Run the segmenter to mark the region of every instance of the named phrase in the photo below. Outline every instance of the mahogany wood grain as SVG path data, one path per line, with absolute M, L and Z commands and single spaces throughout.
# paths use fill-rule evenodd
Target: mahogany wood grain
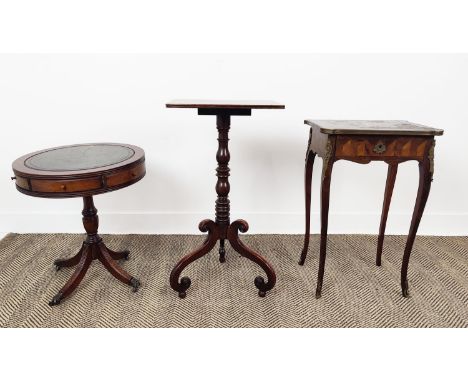
M 385 191 L 380 224 L 377 248 L 376 265 L 381 267 L 381 261 L 383 246 L 385 232 L 387 219 L 392 196 L 398 168 L 398 163 L 392 163 L 388 165 L 388 170 Z
M 209 109 L 284 109 L 285 105 L 274 101 L 264 100 L 213 100 L 182 99 L 170 101 L 166 105 L 167 108 L 186 108 Z
M 90 196 L 108 192 L 129 186 L 139 181 L 144 177 L 146 172 L 144 152 L 141 148 L 130 145 L 124 145 L 134 151 L 134 155 L 125 161 L 101 167 L 86 169 L 63 171 L 56 171 L 40 170 L 28 167 L 24 164 L 28 159 L 39 154 L 49 152 L 55 149 L 60 149 L 73 148 L 81 146 L 97 146 L 102 145 L 109 146 L 125 146 L 121 144 L 105 143 L 98 143 L 96 144 L 88 144 L 56 147 L 52 149 L 43 150 L 23 156 L 14 161 L 12 166 L 15 177 L 17 190 L 25 194 L 32 196 L 50 198 L 64 198 Z
M 256 263 L 263 269 L 267 276 L 267 281 L 261 276 L 257 276 L 254 280 L 254 284 L 257 288 L 259 297 L 264 297 L 267 291 L 271 290 L 276 282 L 276 275 L 272 267 L 264 258 L 244 244 L 239 237 L 239 232 L 244 233 L 248 231 L 248 223 L 243 220 L 230 221 L 230 203 L 229 198 L 230 186 L 229 179 L 230 171 L 229 166 L 230 154 L 228 145 L 231 115 L 250 115 L 251 108 L 284 108 L 284 105 L 269 102 L 255 101 L 244 102 L 220 101 L 174 101 L 167 104 L 167 107 L 197 108 L 200 115 L 216 115 L 216 122 L 218 133 L 218 147 L 216 158 L 218 165 L 216 169 L 217 180 L 215 189 L 217 194 L 215 205 L 215 220 L 206 219 L 200 222 L 199 226 L 200 232 L 208 232 L 207 236 L 201 246 L 179 260 L 172 270 L 170 277 L 170 285 L 178 294 L 180 298 L 186 297 L 186 292 L 192 281 L 186 276 L 180 278 L 182 272 L 188 265 L 207 254 L 220 242 L 219 251 L 219 261 L 223 263 L 226 259 L 225 241 L 229 242 L 232 248 L 242 256 Z
M 78 265 L 71 277 L 68 281 L 53 298 L 48 305 L 52 306 L 60 304 L 63 299 L 71 294 L 76 289 L 86 273 L 90 265 L 93 260 L 99 260 L 114 277 L 123 282 L 133 287 L 133 291 L 136 292 L 140 286 L 140 282 L 135 278 L 130 275 L 117 264 L 114 260 L 121 259 L 128 259 L 129 251 L 115 252 L 110 250 L 106 247 L 98 233 L 99 220 L 92 196 L 83 197 L 83 225 L 86 231 L 87 235 L 78 254 L 68 259 L 58 259 L 53 263 L 58 271 L 63 267 L 69 267 Z
M 128 259 L 129 251 L 115 252 L 107 249 L 98 233 L 99 220 L 92 196 L 129 186 L 146 176 L 144 151 L 137 146 L 108 143 L 96 143 L 90 144 L 64 146 L 40 151 L 23 156 L 14 161 L 12 165 L 18 191 L 31 196 L 50 198 L 82 197 L 84 205 L 82 213 L 86 237 L 79 252 L 73 257 L 66 259 L 59 259 L 54 262 L 57 270 L 63 267 L 78 266 L 68 281 L 54 297 L 49 304 L 53 306 L 58 304 L 75 290 L 85 275 L 93 260 L 99 260 L 113 276 L 121 281 L 132 286 L 136 292 L 140 284 L 138 280 L 131 276 L 114 261 L 121 259 Z M 114 151 L 119 149 L 119 154 L 113 159 L 106 156 Z

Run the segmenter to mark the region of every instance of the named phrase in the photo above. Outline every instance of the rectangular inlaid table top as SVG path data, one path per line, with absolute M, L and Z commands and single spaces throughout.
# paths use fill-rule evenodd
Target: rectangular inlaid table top
M 430 127 L 402 120 L 316 120 L 306 119 L 304 123 L 319 129 L 321 133 L 337 135 L 427 135 L 431 136 L 443 134 L 443 130 Z
M 273 101 L 259 100 L 214 100 L 186 99 L 182 99 L 180 100 L 174 100 L 167 103 L 165 107 L 172 108 L 187 108 L 210 109 L 284 109 L 285 105 Z

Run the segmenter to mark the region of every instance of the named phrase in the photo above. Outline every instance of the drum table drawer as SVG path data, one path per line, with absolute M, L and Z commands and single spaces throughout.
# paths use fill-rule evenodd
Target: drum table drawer
M 95 177 L 91 178 L 76 180 L 67 180 L 59 181 L 55 180 L 39 179 L 31 179 L 31 191 L 37 192 L 50 193 L 80 192 L 85 191 L 99 189 L 102 185 L 101 177 Z

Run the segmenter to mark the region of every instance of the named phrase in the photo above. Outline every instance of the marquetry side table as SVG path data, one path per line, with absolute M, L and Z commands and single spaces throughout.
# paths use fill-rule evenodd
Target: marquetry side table
M 48 198 L 59 198 L 82 197 L 84 202 L 83 215 L 83 224 L 87 234 L 80 250 L 76 255 L 68 259 L 58 259 L 54 263 L 57 270 L 63 267 L 77 266 L 73 274 L 61 290 L 54 296 L 49 305 L 57 305 L 75 290 L 83 278 L 93 260 L 98 259 L 114 277 L 123 282 L 132 286 L 135 293 L 141 283 L 117 265 L 116 260 L 123 259 L 128 259 L 129 251 L 115 252 L 107 248 L 98 234 L 98 216 L 93 200 L 94 195 L 112 191 L 134 184 L 143 178 L 145 174 L 145 159 L 144 152 L 141 148 L 127 144 L 97 143 L 57 147 L 25 155 L 14 161 L 12 166 L 17 190 L 27 195 Z
M 311 125 L 306 157 L 305 174 L 305 195 L 306 229 L 303 248 L 299 263 L 303 265 L 308 251 L 310 228 L 310 208 L 312 169 L 316 155 L 323 158 L 323 162 L 321 186 L 321 224 L 320 255 L 318 277 L 316 291 L 316 298 L 320 298 L 321 294 L 325 267 L 330 186 L 333 164 L 339 160 L 347 160 L 364 164 L 373 161 L 385 161 L 388 165 L 388 171 L 377 248 L 376 265 L 380 266 L 387 217 L 396 176 L 399 163 L 415 159 L 419 164 L 419 186 L 411 224 L 404 252 L 401 271 L 401 287 L 403 296 L 408 298 L 408 284 L 407 275 L 410 256 L 417 231 L 429 193 L 434 170 L 434 156 L 435 136 L 444 134 L 442 130 L 404 121 L 311 120 L 306 120 L 305 124 Z
M 257 276 L 253 282 L 258 289 L 259 297 L 264 297 L 266 293 L 274 287 L 276 280 L 276 276 L 272 267 L 265 259 L 245 245 L 239 238 L 239 232 L 246 233 L 249 227 L 245 220 L 237 220 L 230 223 L 230 202 L 228 198 L 230 189 L 229 176 L 229 167 L 230 153 L 228 147 L 230 124 L 231 116 L 251 116 L 251 109 L 285 109 L 284 105 L 268 101 L 212 101 L 190 100 L 177 100 L 165 104 L 169 108 L 197 108 L 199 115 L 211 115 L 216 116 L 218 133 L 218 148 L 216 156 L 218 164 L 216 171 L 218 179 L 216 185 L 217 198 L 215 208 L 215 221 L 207 219 L 200 222 L 199 227 L 200 231 L 209 233 L 202 246 L 184 257 L 175 265 L 170 276 L 170 284 L 173 289 L 178 292 L 180 298 L 185 298 L 187 289 L 191 286 L 191 279 L 187 277 L 178 278 L 182 271 L 191 263 L 210 252 L 219 240 L 220 244 L 219 251 L 219 262 L 225 262 L 225 240 L 229 241 L 234 250 L 244 257 L 258 264 L 266 272 L 268 279 L 266 283 L 262 276 Z

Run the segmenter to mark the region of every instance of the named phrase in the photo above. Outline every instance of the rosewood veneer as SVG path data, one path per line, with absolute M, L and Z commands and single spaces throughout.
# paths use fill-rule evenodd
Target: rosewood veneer
M 410 256 L 417 231 L 429 193 L 434 171 L 434 158 L 435 136 L 443 134 L 443 130 L 433 128 L 405 121 L 359 120 L 306 120 L 305 124 L 310 125 L 309 141 L 306 154 L 305 175 L 305 213 L 306 219 L 304 244 L 299 262 L 300 266 L 304 264 L 308 251 L 310 232 L 310 211 L 311 185 L 313 165 L 316 155 L 323 159 L 321 186 L 321 210 L 320 255 L 318 277 L 316 291 L 316 298 L 321 297 L 325 267 L 329 208 L 330 187 L 333 165 L 337 160 L 346 160 L 364 164 L 373 161 L 385 161 L 388 165 L 388 171 L 377 246 L 376 264 L 380 267 L 387 217 L 399 163 L 411 160 L 417 161 L 419 165 L 419 186 L 411 224 L 403 256 L 401 272 L 401 288 L 403 297 L 408 297 L 408 282 L 407 275 Z

